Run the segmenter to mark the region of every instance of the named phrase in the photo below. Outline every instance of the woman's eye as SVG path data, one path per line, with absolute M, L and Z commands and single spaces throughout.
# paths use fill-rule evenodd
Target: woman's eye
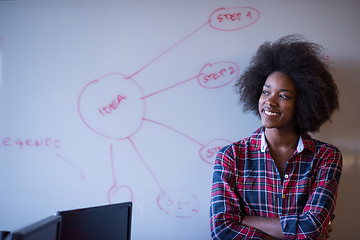
M 267 95 L 268 93 L 269 95 L 269 91 L 265 90 L 263 90 L 262 93 L 263 94 Z

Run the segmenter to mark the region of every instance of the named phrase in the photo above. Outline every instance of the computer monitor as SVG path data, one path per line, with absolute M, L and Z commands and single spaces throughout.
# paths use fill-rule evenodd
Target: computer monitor
M 18 240 L 60 240 L 61 218 L 61 216 L 54 215 L 46 218 L 42 220 L 36 222 L 18 230 L 11 232 L 10 236 L 5 239 Z
M 97 240 L 101 239 L 112 240 L 130 240 L 131 236 L 132 202 L 126 202 L 124 203 L 113 204 L 94 207 L 77 209 L 65 211 L 59 211 L 58 213 L 62 218 L 61 240 Z
M 9 239 L 10 233 L 10 231 L 6 231 L 2 230 L 0 232 L 0 240 L 4 240 Z

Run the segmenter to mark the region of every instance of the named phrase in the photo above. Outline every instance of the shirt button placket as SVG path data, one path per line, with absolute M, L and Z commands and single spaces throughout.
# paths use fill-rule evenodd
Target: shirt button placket
M 290 175 L 286 174 L 284 176 L 285 180 L 283 181 L 288 180 L 289 176 Z M 285 199 L 286 196 L 283 194 L 282 195 L 282 199 Z M 284 189 L 282 186 L 282 190 Z M 286 182 L 282 183 L 285 184 L 285 183 Z M 283 193 L 284 192 L 282 192 L 282 193 Z
M 281 191 L 278 195 L 278 206 L 279 204 L 278 213 L 280 217 L 282 214 L 283 203 L 284 195 L 283 193 L 284 189 L 282 185 L 281 187 Z

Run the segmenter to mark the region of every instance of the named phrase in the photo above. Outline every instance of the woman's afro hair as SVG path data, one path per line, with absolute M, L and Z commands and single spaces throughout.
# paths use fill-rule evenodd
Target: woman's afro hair
M 313 132 L 317 132 L 322 124 L 331 118 L 332 113 L 339 108 L 338 97 L 338 90 L 336 85 L 325 61 L 325 57 L 322 53 L 323 49 L 320 45 L 306 41 L 300 35 L 290 35 L 281 38 L 274 42 L 265 42 L 259 48 L 256 54 L 251 60 L 250 64 L 240 77 L 235 84 L 236 90 L 240 97 L 240 102 L 243 106 L 244 111 L 249 112 L 253 112 L 259 116 L 258 107 L 258 101 L 262 92 L 263 86 L 268 76 L 275 71 L 279 71 L 290 77 L 293 81 L 297 90 L 296 109 L 296 121 L 298 131 Z

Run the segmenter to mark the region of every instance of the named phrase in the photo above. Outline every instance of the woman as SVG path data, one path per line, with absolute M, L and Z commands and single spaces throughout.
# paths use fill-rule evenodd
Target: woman
M 321 56 L 321 46 L 305 41 L 300 36 L 290 35 L 271 43 L 267 42 L 260 46 L 250 65 L 236 83 L 239 95 L 245 111 L 255 112 L 260 117 L 262 126 L 250 136 L 223 148 L 217 155 L 214 168 L 210 210 L 210 222 L 212 239 L 326 239 L 332 230 L 329 224 L 334 211 L 342 165 L 342 155 L 335 146 L 313 139 L 307 132 L 317 132 L 322 124 L 327 121 L 338 107 L 338 90 L 328 69 Z

